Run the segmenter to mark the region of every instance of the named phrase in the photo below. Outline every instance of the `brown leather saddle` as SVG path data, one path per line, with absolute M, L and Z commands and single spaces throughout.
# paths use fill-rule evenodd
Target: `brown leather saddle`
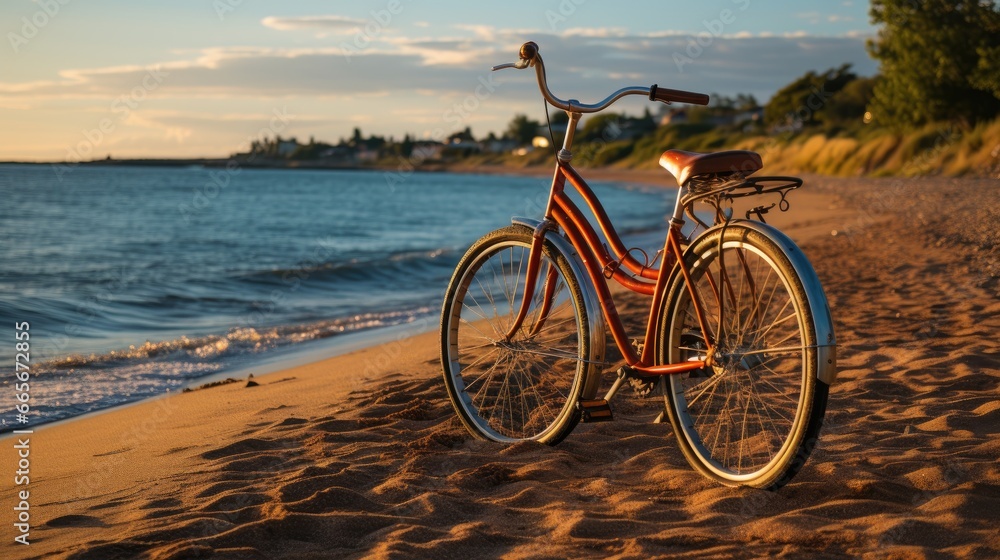
M 681 187 L 691 178 L 705 176 L 723 179 L 738 175 L 745 177 L 761 169 L 763 165 L 760 155 L 755 152 L 743 150 L 735 150 L 707 153 L 697 153 L 678 150 L 666 150 L 659 159 L 660 165 L 673 175 Z

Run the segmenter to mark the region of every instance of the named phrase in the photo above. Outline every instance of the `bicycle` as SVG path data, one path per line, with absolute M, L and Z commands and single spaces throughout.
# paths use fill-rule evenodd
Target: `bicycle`
M 557 98 L 548 87 L 544 65 L 536 44 L 529 41 L 520 47 L 518 62 L 495 66 L 493 70 L 534 68 L 544 102 L 566 112 L 569 118 L 542 221 L 515 217 L 510 226 L 491 232 L 474 243 L 460 260 L 447 289 L 442 311 L 441 358 L 448 395 L 462 423 L 477 437 L 500 442 L 531 440 L 556 445 L 579 423 L 612 420 L 611 400 L 627 380 L 644 396 L 657 387 L 663 392 L 665 411 L 685 458 L 698 472 L 725 485 L 778 489 L 797 473 L 815 445 L 823 420 L 830 386 L 836 379 L 836 343 L 829 306 L 813 267 L 793 242 L 762 218 L 769 209 L 789 210 L 786 194 L 803 184 L 795 177 L 750 177 L 764 166 L 759 155 L 748 151 L 727 151 L 705 154 L 666 150 L 659 161 L 677 179 L 679 190 L 662 251 L 651 262 L 642 262 L 623 244 L 599 200 L 571 164 L 574 133 L 582 114 L 599 112 L 626 95 L 645 95 L 651 100 L 708 105 L 708 95 L 650 86 L 623 87 L 595 105 Z M 609 288 L 612 279 L 628 290 L 652 297 L 643 342 L 630 343 Z M 625 361 L 607 394 L 598 399 L 606 348 L 606 328 Z M 732 202 L 738 198 L 764 195 L 780 196 L 779 202 L 747 210 L 745 219 L 733 219 Z M 605 242 L 565 189 L 567 183 L 584 199 Z M 692 209 L 695 203 L 707 203 L 715 215 L 710 225 Z M 685 217 L 692 219 L 699 234 L 682 235 Z

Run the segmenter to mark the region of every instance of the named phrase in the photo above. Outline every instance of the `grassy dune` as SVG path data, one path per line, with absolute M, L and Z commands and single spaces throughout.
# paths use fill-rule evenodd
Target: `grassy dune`
M 965 130 L 951 125 L 930 125 L 905 134 L 878 132 L 853 138 L 820 134 L 800 136 L 784 141 L 758 137 L 739 141 L 732 147 L 760 151 L 770 172 L 809 172 L 835 176 L 900 176 L 939 175 L 954 176 L 967 175 L 1000 177 L 1000 119 Z
M 632 140 L 578 140 L 574 150 L 574 164 L 583 167 L 609 167 L 623 169 L 656 169 L 659 155 L 668 148 L 702 152 L 730 149 L 745 149 L 757 151 L 762 155 L 767 173 L 774 174 L 813 173 L 832 176 L 916 176 L 928 175 L 1000 177 L 1000 119 L 970 127 L 947 124 L 935 124 L 904 133 L 866 127 L 848 130 L 819 131 L 765 135 L 734 132 L 699 124 L 686 124 L 662 127 L 650 135 Z M 552 161 L 552 151 L 539 149 L 525 156 L 502 155 L 472 156 L 463 165 L 491 164 L 515 168 L 546 164 Z

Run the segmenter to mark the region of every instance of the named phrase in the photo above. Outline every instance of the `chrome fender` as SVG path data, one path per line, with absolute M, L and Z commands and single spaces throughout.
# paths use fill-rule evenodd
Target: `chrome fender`
M 836 358 L 836 341 L 832 317 L 825 293 L 813 267 L 800 248 L 785 234 L 771 225 L 751 220 L 732 220 L 729 227 L 736 225 L 757 231 L 775 241 L 782 250 L 803 283 L 809 305 L 813 312 L 813 319 L 817 340 L 817 379 L 831 386 L 836 380 L 837 375 Z M 710 229 L 704 233 L 724 227 L 720 225 Z
M 552 243 L 555 247 L 566 259 L 581 289 L 583 301 L 587 314 L 590 337 L 591 355 L 583 358 L 587 361 L 582 383 L 581 399 L 594 399 L 599 388 L 606 351 L 606 327 L 602 309 L 593 285 L 579 254 L 569 241 L 557 232 L 549 230 L 544 233 L 546 240 Z M 526 226 L 534 231 L 542 222 L 538 220 L 521 217 L 512 217 L 512 224 Z

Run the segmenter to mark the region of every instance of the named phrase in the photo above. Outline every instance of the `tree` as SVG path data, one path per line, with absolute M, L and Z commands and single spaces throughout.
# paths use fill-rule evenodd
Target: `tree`
M 520 144 L 530 144 L 532 140 L 537 134 L 538 129 L 540 125 L 537 121 L 530 120 L 527 116 L 518 113 L 510 122 L 506 132 L 506 136 L 516 141 Z
M 568 123 L 569 119 L 569 115 L 564 111 L 559 110 L 552 113 L 550 113 L 550 121 L 552 125 L 564 125 Z
M 869 78 L 861 78 L 851 81 L 842 89 L 831 97 L 821 116 L 821 120 L 827 124 L 855 124 L 863 122 L 865 112 L 872 98 L 873 88 L 880 78 L 873 77 Z
M 869 108 L 877 122 L 896 127 L 919 125 L 932 121 L 955 120 L 967 123 L 994 117 L 1000 112 L 1000 12 L 994 2 L 979 0 L 872 0 L 869 14 L 873 23 L 882 25 L 876 39 L 868 41 L 868 52 L 881 63 L 882 80 L 875 86 L 873 98 Z
M 778 90 L 764 108 L 765 123 L 770 126 L 778 125 L 807 126 L 819 124 L 822 119 L 821 114 L 827 107 L 829 100 L 857 77 L 850 69 L 851 64 L 845 64 L 838 68 L 828 70 L 822 74 L 811 71 Z
M 591 141 L 600 139 L 605 141 L 609 141 L 617 139 L 621 136 L 622 126 L 624 115 L 616 113 L 599 113 L 588 118 L 585 122 L 579 134 L 581 141 Z
M 740 112 L 751 111 L 761 108 L 756 98 L 751 94 L 738 93 L 734 101 L 734 108 Z
M 400 152 L 402 156 L 409 157 L 412 153 L 414 145 L 414 139 L 407 133 L 404 138 L 400 146 Z
M 451 134 L 447 139 L 446 143 L 450 144 L 457 143 L 470 143 L 475 142 L 475 138 L 472 134 L 470 127 L 466 127 L 464 130 Z

